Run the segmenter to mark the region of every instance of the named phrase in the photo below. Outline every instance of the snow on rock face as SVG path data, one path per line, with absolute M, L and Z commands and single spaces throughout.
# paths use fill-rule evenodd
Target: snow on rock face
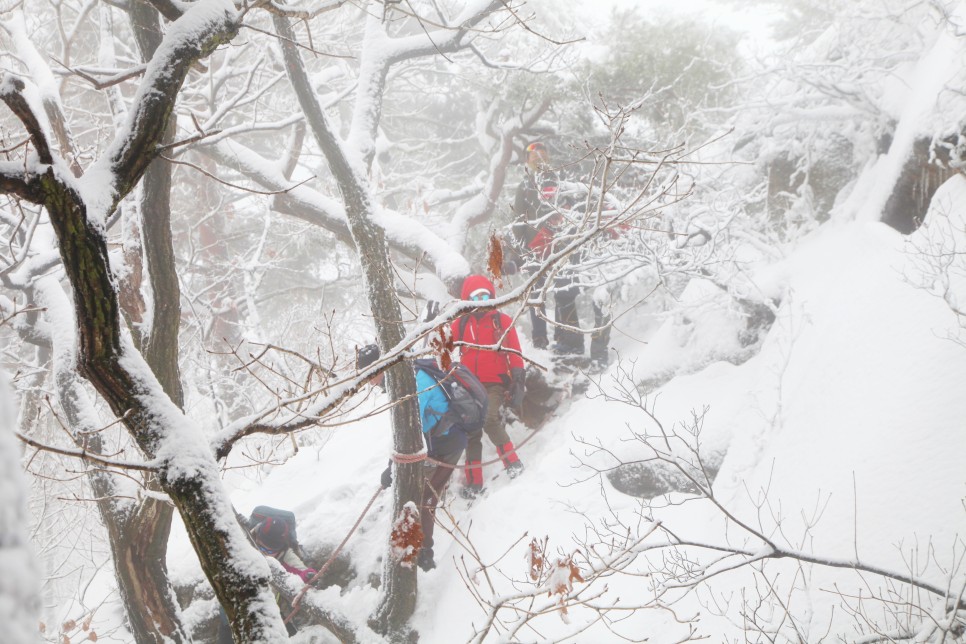
M 907 570 L 906 558 L 915 558 L 915 571 L 926 579 L 945 586 L 949 573 L 925 564 L 927 547 L 935 547 L 941 567 L 951 567 L 955 547 L 961 551 L 966 528 L 962 455 L 966 453 L 966 396 L 966 346 L 948 339 L 960 330 L 956 317 L 944 301 L 910 279 L 919 256 L 904 245 L 902 237 L 882 224 L 857 224 L 820 230 L 787 261 L 788 295 L 758 357 L 746 369 L 746 387 L 755 393 L 756 411 L 746 415 L 743 431 L 736 431 L 715 485 L 716 494 L 737 514 L 791 547 L 803 548 L 815 555 L 858 559 L 902 573 Z M 844 588 L 860 583 L 856 575 L 819 568 L 811 579 L 807 622 L 829 624 L 836 598 L 820 590 L 833 580 Z M 964 188 L 961 181 L 943 191 L 935 203 L 953 204 L 951 192 Z M 755 507 L 766 495 L 779 517 Z M 966 214 L 966 200 L 959 195 L 954 216 Z M 846 625 L 839 620 L 831 632 Z
M 966 312 L 966 254 L 966 202 L 966 177 L 956 174 L 938 189 L 932 200 L 922 226 L 907 239 L 907 251 L 912 258 L 914 265 L 909 274 L 910 281 L 945 299 L 953 309 Z
M 738 310 L 729 294 L 711 282 L 703 279 L 691 279 L 679 298 L 680 304 L 675 309 L 674 315 L 661 326 L 642 354 L 635 375 L 645 380 L 659 383 L 675 374 L 686 374 L 697 370 L 713 362 L 728 359 L 738 362 L 744 351 L 741 341 L 747 324 L 742 311 Z
M 762 422 L 733 443 L 718 485 L 741 506 L 741 482 L 763 485 L 775 463 L 777 489 L 805 502 L 821 489 L 834 495 L 826 517 L 851 520 L 853 472 L 860 496 L 859 509 L 864 515 L 862 497 L 866 497 L 870 517 L 902 500 L 925 524 L 938 528 L 948 522 L 929 519 L 937 504 L 955 515 L 958 497 L 927 504 L 916 498 L 925 492 L 895 473 L 905 471 L 922 472 L 954 489 L 963 485 L 959 466 L 943 455 L 966 449 L 966 435 L 957 429 L 966 414 L 966 400 L 959 390 L 966 381 L 966 349 L 945 339 L 957 326 L 955 317 L 942 300 L 907 280 L 910 257 L 904 252 L 901 237 L 881 224 L 849 226 L 812 239 L 799 250 L 790 281 L 790 293 L 758 359 L 758 374 L 750 384 L 761 393 Z M 892 520 L 882 517 L 880 528 L 897 527 Z
M 0 377 L 0 622 L 3 632 L 3 641 L 12 644 L 21 644 L 40 641 L 37 629 L 39 610 L 39 572 L 34 564 L 34 557 L 28 545 L 25 490 L 19 456 L 20 452 L 13 436 L 14 412 L 6 386 L 6 380 Z

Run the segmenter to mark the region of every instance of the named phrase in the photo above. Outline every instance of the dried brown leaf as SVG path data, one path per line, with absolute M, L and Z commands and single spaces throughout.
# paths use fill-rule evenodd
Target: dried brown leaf
M 504 258 L 502 244 L 499 236 L 494 233 L 490 237 L 488 245 L 488 251 L 487 270 L 497 287 L 502 288 L 503 284 L 502 279 L 502 269 Z
M 453 361 L 453 355 L 455 351 L 455 344 L 450 332 L 448 325 L 442 325 L 435 329 L 430 339 L 430 347 L 435 355 L 440 366 L 445 371 L 449 371 Z
M 407 503 L 394 524 L 390 537 L 393 555 L 404 565 L 411 565 L 415 562 L 423 541 L 423 533 L 418 510 L 414 503 Z
M 532 539 L 529 546 L 529 551 L 530 569 L 529 573 L 531 580 L 535 582 L 539 580 L 543 573 L 546 563 L 546 547 L 548 540 L 546 537 L 541 541 L 536 538 Z

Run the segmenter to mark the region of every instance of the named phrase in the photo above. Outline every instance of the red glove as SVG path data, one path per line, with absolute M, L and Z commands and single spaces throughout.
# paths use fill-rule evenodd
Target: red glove
M 298 574 L 304 583 L 309 583 L 314 576 L 316 575 L 317 571 L 311 568 L 306 568 L 295 573 Z
M 280 562 L 285 570 L 300 577 L 303 583 L 308 583 L 316 573 L 317 571 L 311 568 L 299 569 L 284 562 Z

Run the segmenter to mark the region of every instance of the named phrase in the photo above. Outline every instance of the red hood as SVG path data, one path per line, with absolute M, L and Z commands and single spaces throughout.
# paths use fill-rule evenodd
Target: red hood
M 461 293 L 461 299 L 466 300 L 470 300 L 470 294 L 479 289 L 483 288 L 487 289 L 491 297 L 495 297 L 495 289 L 491 281 L 486 277 L 482 275 L 470 275 L 463 282 Z

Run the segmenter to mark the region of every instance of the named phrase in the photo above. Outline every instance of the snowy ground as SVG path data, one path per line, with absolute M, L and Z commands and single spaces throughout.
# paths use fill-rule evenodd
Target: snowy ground
M 822 557 L 858 560 L 900 573 L 909 572 L 958 593 L 966 580 L 961 561 L 966 549 L 966 475 L 962 466 L 966 447 L 966 353 L 955 314 L 923 281 L 914 245 L 928 239 L 928 230 L 909 240 L 879 223 L 827 224 L 792 251 L 784 261 L 751 272 L 758 289 L 781 300 L 777 318 L 756 356 L 738 365 L 717 360 L 734 349 L 734 312 L 710 304 L 689 317 L 668 319 L 645 345 L 616 333 L 615 344 L 639 381 L 679 364 L 689 367 L 647 398 L 665 429 L 678 428 L 703 409 L 702 452 L 725 454 L 713 489 L 716 500 L 734 517 L 786 547 Z M 618 517 L 643 531 L 649 523 L 635 520 L 639 513 L 708 543 L 760 546 L 710 502 L 676 494 L 656 499 L 650 508 L 614 490 L 606 478 L 596 476 L 588 464 L 607 465 L 607 458 L 589 454 L 587 443 L 598 443 L 628 461 L 648 454 L 631 433 L 655 426 L 640 409 L 598 398 L 572 400 L 520 450 L 527 471 L 512 482 L 490 465 L 486 495 L 470 505 L 449 490 L 447 510 L 490 568 L 488 582 L 469 553 L 442 529 L 437 529 L 437 570 L 420 576 L 419 608 L 413 622 L 425 644 L 470 641 L 486 617 L 460 571 L 469 570 L 478 592 L 488 599 L 526 589 L 529 539 L 549 537 L 551 551 L 580 549 L 587 528 Z M 259 483 L 230 477 L 235 505 L 242 513 L 261 503 L 285 507 L 298 514 L 300 539 L 310 550 L 339 543 L 376 489 L 391 448 L 386 414 L 329 431 L 324 444 L 308 447 Z M 771 588 L 793 616 L 800 638 L 810 642 L 857 638 L 861 621 L 844 608 L 853 592 L 867 597 L 884 586 L 879 577 L 819 566 L 798 567 L 792 562 L 770 562 L 758 574 L 745 570 L 717 575 L 696 592 L 675 594 L 674 615 L 696 620 L 697 632 L 714 642 L 759 637 L 740 616 L 742 598 L 753 602 Z M 378 599 L 365 580 L 380 572 L 388 523 L 388 495 L 383 495 L 347 548 L 358 573 L 353 589 L 341 595 L 332 588 L 319 595 L 362 624 Z M 541 617 L 517 636 L 520 641 L 614 642 L 617 636 L 599 623 L 579 632 L 592 613 L 578 608 L 563 620 L 558 613 Z M 676 642 L 686 631 L 669 610 L 643 610 L 623 618 L 613 631 L 654 642 Z M 644 577 L 617 575 L 595 582 L 595 589 L 609 588 L 598 603 L 643 604 L 650 584 Z M 177 582 L 200 576 L 184 539 L 172 544 L 171 571 Z M 966 179 L 948 183 L 933 204 L 966 204 Z M 779 613 L 758 615 L 759 624 L 791 638 L 793 625 Z M 902 627 L 883 617 L 893 606 L 873 602 L 866 607 L 888 627 Z M 529 430 L 515 425 L 511 433 L 518 444 L 530 435 Z M 600 381 L 604 390 L 613 389 L 614 366 Z M 691 296 L 696 304 L 708 290 L 694 287 Z M 923 594 L 917 601 L 931 607 L 936 599 Z M 640 557 L 628 570 L 646 569 Z M 542 592 L 535 603 L 551 601 Z M 299 641 L 314 641 L 308 631 Z

